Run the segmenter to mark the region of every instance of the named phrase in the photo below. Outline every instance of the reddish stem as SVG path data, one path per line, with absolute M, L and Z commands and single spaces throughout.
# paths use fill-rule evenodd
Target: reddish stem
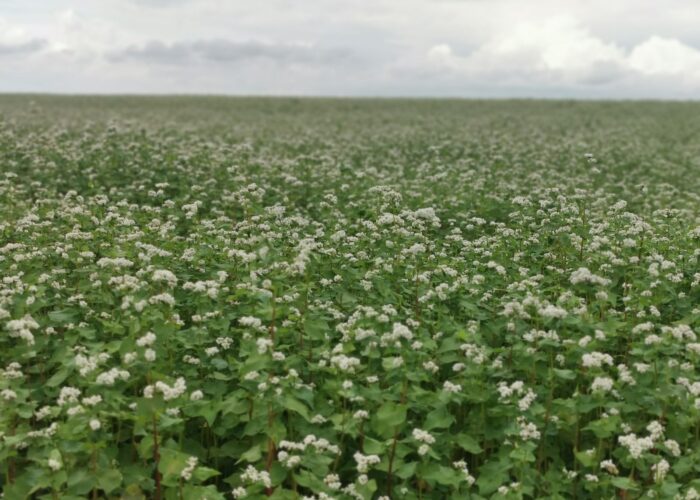
M 153 434 L 154 444 L 153 457 L 155 464 L 155 474 L 154 478 L 155 482 L 155 487 L 154 500 L 161 500 L 162 496 L 161 487 L 161 475 L 159 471 L 159 458 L 160 460 L 158 437 L 157 424 L 156 417 L 154 414 L 152 418 L 153 428 Z

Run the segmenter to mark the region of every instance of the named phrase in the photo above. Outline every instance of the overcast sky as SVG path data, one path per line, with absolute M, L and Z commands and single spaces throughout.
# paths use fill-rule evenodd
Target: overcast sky
M 700 99 L 700 2 L 691 0 L 329 0 L 0 0 L 0 92 L 125 93 L 184 93 L 306 95 L 639 98 Z

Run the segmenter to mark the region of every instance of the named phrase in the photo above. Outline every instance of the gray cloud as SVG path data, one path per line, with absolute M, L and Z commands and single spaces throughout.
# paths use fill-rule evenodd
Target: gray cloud
M 355 0 L 267 0 L 260 2 L 201 0 L 0 0 L 4 7 L 0 16 L 0 60 L 10 68 L 0 80 L 0 91 L 123 92 L 330 95 L 503 96 L 699 98 L 700 94 L 700 12 L 694 0 L 667 0 L 664 9 L 657 9 L 658 0 L 528 0 L 375 0 L 366 3 Z
M 46 47 L 48 43 L 45 39 L 39 38 L 34 38 L 23 42 L 15 43 L 0 43 L 0 56 L 5 55 L 23 55 L 40 51 Z
M 191 0 L 131 0 L 132 3 L 136 5 L 157 8 L 163 8 L 176 7 L 182 4 L 189 2 Z
M 266 43 L 255 41 L 237 42 L 224 39 L 202 39 L 191 41 L 181 41 L 170 43 L 154 40 L 141 45 L 131 45 L 121 50 L 112 52 L 107 56 L 110 61 L 117 62 L 131 60 L 174 65 L 187 64 L 199 61 L 209 61 L 219 63 L 228 63 L 253 60 L 267 60 L 282 64 L 326 65 L 344 61 L 354 58 L 354 54 L 350 50 L 342 48 L 323 48 L 312 45 L 281 43 Z

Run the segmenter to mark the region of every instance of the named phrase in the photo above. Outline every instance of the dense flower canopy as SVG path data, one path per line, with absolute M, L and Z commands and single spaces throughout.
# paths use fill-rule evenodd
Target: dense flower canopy
M 0 118 L 0 403 L 0 482 L 6 498 L 258 498 L 634 498 L 647 493 L 660 498 L 700 498 L 700 340 L 700 180 L 698 169 L 700 110 L 694 105 L 507 102 L 274 100 L 3 97 Z

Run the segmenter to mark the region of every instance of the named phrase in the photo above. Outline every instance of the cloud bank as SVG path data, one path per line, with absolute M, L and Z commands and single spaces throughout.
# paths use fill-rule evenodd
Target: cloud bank
M 450 75 L 457 78 L 491 81 L 499 86 L 511 84 L 545 86 L 549 85 L 598 86 L 633 80 L 660 81 L 667 77 L 696 89 L 700 89 L 700 51 L 676 39 L 653 35 L 628 50 L 613 42 L 600 39 L 571 18 L 554 18 L 538 24 L 522 24 L 511 32 L 493 37 L 471 53 L 457 54 L 449 44 L 441 43 L 430 48 L 426 55 L 426 63 L 432 66 L 434 74 Z M 414 69 L 418 71 L 421 66 L 420 62 Z
M 199 40 L 168 43 L 157 40 L 152 40 L 142 45 L 133 45 L 120 50 L 108 53 L 108 59 L 116 63 L 130 60 L 158 64 L 188 64 L 197 62 L 230 63 L 254 60 L 268 60 L 283 64 L 313 64 L 318 65 L 335 64 L 351 56 L 351 51 L 340 48 L 321 48 L 306 44 L 272 43 L 264 43 L 257 41 L 247 41 L 239 42 L 223 39 Z
M 700 11 L 693 8 L 693 0 L 670 0 L 666 8 L 651 16 L 643 7 L 652 0 L 619 0 L 613 6 L 599 0 L 585 2 L 538 0 L 526 3 L 513 0 L 442 0 L 438 2 L 425 0 L 354 2 L 338 0 L 309 0 L 299 4 L 284 0 L 271 0 L 262 5 L 214 0 L 105 0 L 101 2 L 44 0 L 45 10 L 11 0 L 0 22 L 0 91 L 181 93 L 509 97 L 658 98 L 700 98 L 700 35 L 694 28 L 700 21 Z M 625 21 L 616 25 L 603 13 L 610 11 Z

